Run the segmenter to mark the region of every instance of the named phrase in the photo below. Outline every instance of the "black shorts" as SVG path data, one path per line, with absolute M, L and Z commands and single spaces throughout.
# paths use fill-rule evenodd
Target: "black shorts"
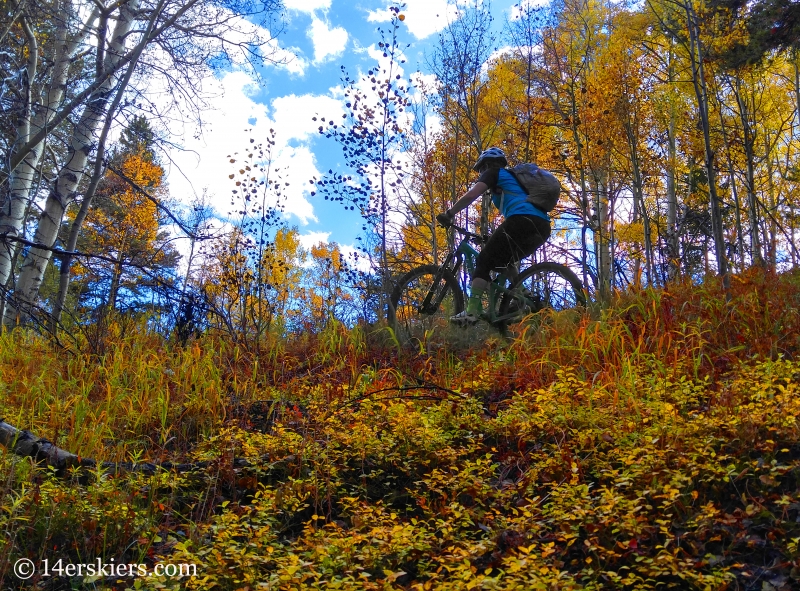
M 490 271 L 497 269 L 504 269 L 512 263 L 517 262 L 530 255 L 549 238 L 551 231 L 550 222 L 541 217 L 532 215 L 514 215 L 507 218 L 491 236 L 479 254 L 476 263 L 476 268 L 472 278 L 480 278 L 490 282 Z

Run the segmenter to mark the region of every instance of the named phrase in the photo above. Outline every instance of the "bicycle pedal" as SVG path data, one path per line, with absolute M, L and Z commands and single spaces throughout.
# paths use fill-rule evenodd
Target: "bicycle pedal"
M 472 315 L 468 315 L 464 313 L 459 314 L 450 318 L 450 322 L 457 326 L 462 327 L 473 326 L 477 324 L 480 319 L 479 317 Z

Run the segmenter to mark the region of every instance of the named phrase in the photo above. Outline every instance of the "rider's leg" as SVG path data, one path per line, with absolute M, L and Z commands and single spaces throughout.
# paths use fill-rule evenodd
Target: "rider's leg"
M 543 218 L 526 215 L 518 215 L 509 217 L 497 228 L 477 257 L 475 270 L 472 276 L 471 291 L 466 310 L 450 319 L 456 322 L 475 323 L 482 312 L 482 303 L 481 299 L 490 283 L 492 270 L 505 268 L 511 263 L 531 254 L 546 241 L 550 234 L 550 223 Z
M 529 215 L 515 215 L 508 218 L 495 230 L 477 257 L 473 279 L 477 277 L 490 281 L 490 271 L 497 269 L 503 269 L 525 257 L 531 254 L 546 241 L 550 234 L 550 225 L 548 221 L 540 217 Z
M 472 278 L 472 289 L 466 312 L 481 315 L 481 302 L 480 298 L 488 287 L 491 279 L 490 272 L 496 269 L 503 269 L 525 257 L 530 255 L 545 242 L 550 235 L 550 225 L 548 221 L 540 217 L 528 215 L 516 215 L 508 218 L 497 228 L 477 257 L 475 271 Z
M 547 241 L 551 232 L 550 224 L 546 219 L 531 215 L 514 215 L 506 219 L 491 236 L 481 254 L 488 251 L 487 257 L 495 268 L 504 268 L 532 254 Z
M 478 317 L 482 312 L 482 298 L 490 282 L 480 277 L 474 277 L 471 283 L 470 294 L 467 305 L 467 313 Z

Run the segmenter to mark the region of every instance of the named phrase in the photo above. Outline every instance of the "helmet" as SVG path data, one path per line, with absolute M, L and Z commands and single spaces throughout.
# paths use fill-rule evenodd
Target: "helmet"
M 491 147 L 481 153 L 477 161 L 473 167 L 473 170 L 478 171 L 482 165 L 489 161 L 497 160 L 500 161 L 502 166 L 506 166 L 508 162 L 503 151 L 499 148 L 495 147 Z

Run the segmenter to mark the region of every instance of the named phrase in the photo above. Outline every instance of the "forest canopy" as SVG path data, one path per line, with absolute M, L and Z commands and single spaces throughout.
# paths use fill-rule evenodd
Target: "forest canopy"
M 681 2 L 654 0 L 638 4 L 560 0 L 543 7 L 523 2 L 501 23 L 488 3 L 465 2 L 440 32 L 423 66 L 433 77 L 407 76 L 403 7 L 391 7 L 377 47 L 378 61 L 367 71 L 341 73 L 343 117 L 309 113 L 323 140 L 341 157 L 338 168 L 308 180 L 312 197 L 340 204 L 362 228 L 357 258 L 343 257 L 339 245 L 290 247 L 291 228 L 284 219 L 286 175 L 275 164 L 275 136 L 251 137 L 249 146 L 231 146 L 231 210 L 211 211 L 207 199 L 184 204 L 163 182 L 162 162 L 171 142 L 164 125 L 174 105 L 192 105 L 200 119 L 203 111 L 202 77 L 236 66 L 265 77 L 264 63 L 279 59 L 270 30 L 281 31 L 282 5 L 272 0 L 254 3 L 131 2 L 73 4 L 57 9 L 46 2 L 6 3 L 3 14 L 4 159 L 0 200 L 2 312 L 6 327 L 32 322 L 55 332 L 68 314 L 74 327 L 106 310 L 154 314 L 154 322 L 169 331 L 185 324 L 264 336 L 301 328 L 300 317 L 372 323 L 386 315 L 389 295 L 402 274 L 417 264 L 440 264 L 453 240 L 435 221 L 474 181 L 472 166 L 482 149 L 501 146 L 512 164 L 532 161 L 556 175 L 563 189 L 551 240 L 536 253 L 536 260 L 568 264 L 596 300 L 604 301 L 616 290 L 718 274 L 728 286 L 729 276 L 754 266 L 783 271 L 798 263 L 796 243 L 800 73 L 796 4 L 789 2 Z M 486 235 L 500 220 L 486 197 L 457 221 Z M 154 102 L 147 82 L 166 79 L 175 94 L 171 106 Z M 337 288 L 319 286 L 318 263 L 335 269 Z M 191 247 L 174 250 L 178 237 Z

